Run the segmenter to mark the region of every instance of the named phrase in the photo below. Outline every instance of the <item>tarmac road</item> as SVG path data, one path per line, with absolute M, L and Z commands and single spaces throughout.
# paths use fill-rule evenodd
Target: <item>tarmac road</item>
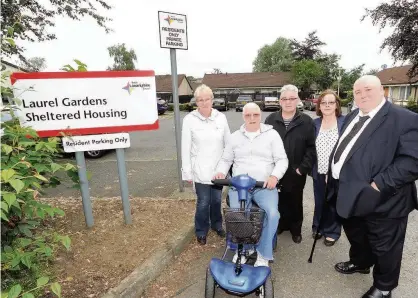
M 175 134 L 173 113 L 160 116 L 160 129 L 153 131 L 143 131 L 130 133 L 131 147 L 125 150 L 125 157 L 128 176 L 129 195 L 136 197 L 167 197 L 178 191 L 179 187 L 177 168 Z M 86 159 L 87 169 L 91 174 L 91 179 L 89 183 L 91 197 L 109 197 L 120 196 L 119 180 L 118 176 L 116 154 L 114 150 L 99 159 Z M 53 189 L 49 189 L 46 193 L 45 197 L 79 197 L 81 195 L 79 190 L 68 187 L 68 183 Z M 225 112 L 232 132 L 238 129 L 243 122 L 242 113 L 232 110 Z M 263 121 L 271 113 L 269 112 L 263 112 Z M 181 111 L 181 121 L 187 113 Z M 75 158 L 71 161 L 75 164 Z

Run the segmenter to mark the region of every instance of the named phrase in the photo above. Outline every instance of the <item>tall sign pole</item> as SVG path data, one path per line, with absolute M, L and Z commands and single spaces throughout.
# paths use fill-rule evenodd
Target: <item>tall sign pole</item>
M 178 84 L 179 86 L 178 80 L 176 54 L 176 49 L 188 50 L 187 23 L 187 19 L 186 15 L 161 11 L 158 12 L 160 43 L 160 47 L 170 49 L 171 72 L 172 80 L 172 92 L 174 108 L 175 129 L 175 133 L 177 153 L 177 165 L 179 188 L 180 192 L 184 191 L 181 168 L 182 167 L 181 156 L 181 132 L 180 117 Z

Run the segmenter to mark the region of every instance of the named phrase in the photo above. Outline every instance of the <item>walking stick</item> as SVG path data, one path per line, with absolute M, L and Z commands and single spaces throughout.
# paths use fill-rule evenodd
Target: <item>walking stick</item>
M 327 198 L 328 194 L 328 184 L 326 181 L 325 190 L 324 203 L 322 208 L 319 221 L 318 226 L 316 230 L 315 236 L 311 251 L 309 259 L 308 258 L 308 263 L 312 263 L 312 259 L 316 244 L 318 236 L 321 226 L 323 220 L 323 216 L 324 212 L 325 211 L 328 204 Z

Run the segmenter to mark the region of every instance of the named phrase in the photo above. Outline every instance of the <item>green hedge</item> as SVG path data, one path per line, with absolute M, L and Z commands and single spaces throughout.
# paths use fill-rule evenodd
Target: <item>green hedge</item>
M 188 103 L 183 103 L 185 104 L 179 104 L 179 107 L 180 111 L 188 111 Z M 168 106 L 168 111 L 173 111 L 174 109 L 174 105 L 173 103 L 169 103 Z
M 343 107 L 347 107 L 348 105 L 352 100 L 353 99 L 348 98 L 346 99 L 341 99 L 341 106 Z
M 418 104 L 414 104 L 416 105 L 410 105 L 406 108 L 416 113 L 418 113 Z

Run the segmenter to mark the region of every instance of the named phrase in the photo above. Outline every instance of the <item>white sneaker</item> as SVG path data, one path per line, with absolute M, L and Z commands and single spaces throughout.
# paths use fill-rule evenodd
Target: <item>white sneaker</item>
M 247 259 L 243 253 L 241 256 L 241 264 L 245 264 L 247 261 Z M 237 251 L 234 256 L 232 260 L 233 263 L 236 263 L 238 256 L 238 251 Z M 250 249 L 249 248 L 248 253 L 249 256 L 253 254 L 255 251 L 254 249 Z
M 269 260 L 265 259 L 264 258 L 261 254 L 258 253 L 256 263 L 255 261 L 254 267 L 264 266 L 267 267 L 269 266 Z

